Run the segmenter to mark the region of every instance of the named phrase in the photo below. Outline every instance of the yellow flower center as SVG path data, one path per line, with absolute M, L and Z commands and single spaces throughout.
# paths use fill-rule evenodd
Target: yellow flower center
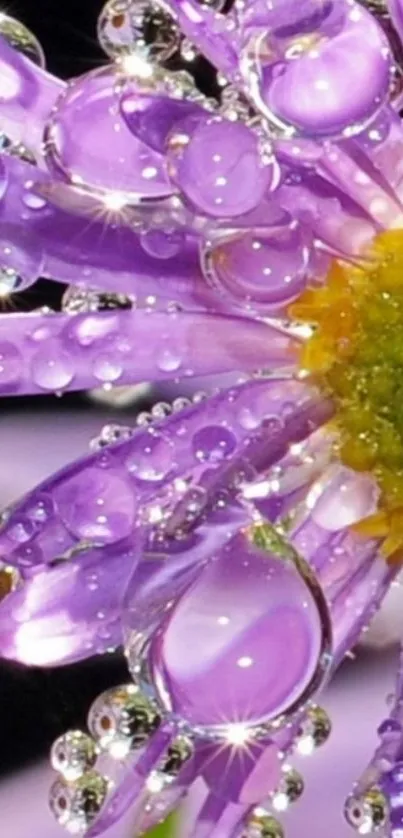
M 370 252 L 358 268 L 336 262 L 332 266 L 324 287 L 308 290 L 291 306 L 290 313 L 294 319 L 312 324 L 315 330 L 303 349 L 301 368 L 316 376 L 333 400 L 336 410 L 334 424 L 337 430 L 337 453 L 342 463 L 358 472 L 369 472 L 376 478 L 380 491 L 379 512 L 359 524 L 357 529 L 369 537 L 384 539 L 383 551 L 386 556 L 402 558 L 403 542 L 403 229 L 382 234 L 374 242 Z

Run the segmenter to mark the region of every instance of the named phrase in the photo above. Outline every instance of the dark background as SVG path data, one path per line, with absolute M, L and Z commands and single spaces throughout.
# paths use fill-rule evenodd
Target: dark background
M 59 734 L 72 727 L 85 725 L 86 712 L 96 695 L 109 686 L 127 680 L 127 671 L 121 659 L 110 657 L 106 660 L 97 659 L 88 663 L 52 671 L 29 669 L 6 663 L 0 663 L 0 773 L 5 774 L 45 755 L 52 742 Z M 101 0 L 16 0 L 3 7 L 8 13 L 25 23 L 37 36 L 46 52 L 48 70 L 66 79 L 80 74 L 105 62 L 105 58 L 97 45 L 95 34 L 97 16 L 102 6 Z M 13 412 L 39 409 L 60 410 L 60 401 L 52 397 L 40 397 L 36 399 L 1 400 L 0 411 L 9 413 L 11 422 Z M 36 307 L 51 300 L 57 303 L 61 290 L 49 283 L 42 282 L 17 300 L 17 306 L 23 309 Z M 75 409 L 90 410 L 91 406 L 81 395 L 63 397 L 63 410 Z M 1 479 L 8 479 L 3 473 Z

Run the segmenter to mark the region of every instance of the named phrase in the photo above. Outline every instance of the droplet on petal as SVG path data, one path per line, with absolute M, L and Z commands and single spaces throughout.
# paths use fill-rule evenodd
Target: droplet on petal
M 128 480 L 113 470 L 91 467 L 63 482 L 55 491 L 55 499 L 58 512 L 69 531 L 77 538 L 103 544 L 111 544 L 127 537 L 132 533 L 136 515 L 136 498 Z
M 127 460 L 126 465 L 131 474 L 135 476 L 139 481 L 147 483 L 159 482 L 167 477 L 174 464 L 174 447 L 169 439 L 165 438 L 161 433 L 152 429 L 144 435 L 144 440 L 136 448 Z
M 257 230 L 215 231 L 202 243 L 202 265 L 205 276 L 209 283 L 233 303 L 243 307 L 268 309 L 286 305 L 300 295 L 305 287 L 309 273 L 310 251 L 310 241 L 298 225 L 285 218 L 282 224 Z
M 74 781 L 78 779 L 88 770 L 94 767 L 97 759 L 98 753 L 95 743 L 90 737 L 80 731 L 70 731 L 57 739 L 52 748 L 51 755 L 51 762 L 53 769 L 61 774 L 68 781 Z
M 237 217 L 253 210 L 262 200 L 272 183 L 272 165 L 263 163 L 259 150 L 258 139 L 250 129 L 241 123 L 235 123 L 216 117 L 211 117 L 203 121 L 197 120 L 192 124 L 190 133 L 186 134 L 186 124 L 171 136 L 168 146 L 168 170 L 173 183 L 180 189 L 188 201 L 198 210 L 209 216 L 216 217 Z
M 130 684 L 112 688 L 98 697 L 90 709 L 88 721 L 89 728 L 93 736 L 103 750 L 107 751 L 113 757 L 119 759 L 126 757 L 131 750 L 144 747 L 152 733 L 157 729 L 160 723 L 160 717 L 156 709 L 140 692 L 134 684 Z
M 97 30 L 99 43 L 105 52 L 112 60 L 126 55 L 137 56 L 140 60 L 163 62 L 170 58 L 179 47 L 180 37 L 178 29 L 173 17 L 165 7 L 149 0 L 108 0 L 99 17 Z
M 28 28 L 24 24 L 3 12 L 0 12 L 0 36 L 5 39 L 11 47 L 42 68 L 45 66 L 45 58 L 43 50 L 38 40 Z
M 245 536 L 237 535 L 202 569 L 187 569 L 187 575 L 167 583 L 167 602 L 151 582 L 149 598 L 144 599 L 136 584 L 136 596 L 128 606 L 128 621 L 132 630 L 129 643 L 133 649 L 136 644 L 137 630 L 141 631 L 143 650 L 154 691 L 163 707 L 184 719 L 195 728 L 207 729 L 218 737 L 232 741 L 234 726 L 243 729 L 246 738 L 261 726 L 286 714 L 311 691 L 323 663 L 324 638 L 327 630 L 322 621 L 327 619 L 308 582 L 299 572 L 293 562 L 251 544 Z M 128 657 L 134 666 L 133 651 Z
M 50 794 L 50 807 L 58 823 L 73 835 L 84 832 L 100 812 L 108 792 L 108 782 L 103 776 L 93 770 L 86 773 L 75 782 L 70 783 L 61 778 L 56 780 L 52 787 Z
M 316 0 L 303 3 L 292 0 L 286 4 L 276 3 L 272 4 L 258 3 L 248 4 L 242 17 L 243 31 L 243 47 L 241 57 L 241 71 L 251 97 L 259 111 L 286 134 L 295 131 L 308 136 L 350 135 L 359 132 L 376 113 L 387 99 L 391 82 L 391 53 L 387 38 L 373 16 L 359 4 L 348 0 L 330 0 L 326 3 Z
M 34 382 L 41 388 L 46 391 L 56 392 L 61 391 L 67 387 L 72 381 L 75 373 L 74 364 L 69 354 L 63 348 L 62 344 L 55 340 L 53 341 L 45 341 L 44 345 L 33 355 L 31 363 L 31 371 Z
M 237 441 L 235 435 L 228 429 L 222 426 L 213 426 L 206 426 L 201 429 L 195 434 L 192 445 L 196 459 L 202 462 L 218 462 L 230 456 L 236 448 Z
M 55 172 L 72 183 L 100 193 L 99 218 L 118 217 L 123 210 L 127 199 L 138 199 L 142 197 L 163 197 L 172 194 L 172 188 L 165 173 L 163 158 L 137 140 L 129 130 L 121 114 L 119 106 L 118 77 L 114 69 L 107 67 L 87 74 L 71 84 L 59 99 L 56 110 L 47 128 L 46 137 L 47 162 Z M 144 177 L 144 171 L 153 172 L 153 177 Z

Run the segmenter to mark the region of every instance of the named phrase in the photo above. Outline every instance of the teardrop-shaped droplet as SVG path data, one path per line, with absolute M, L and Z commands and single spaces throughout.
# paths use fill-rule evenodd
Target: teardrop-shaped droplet
M 145 651 L 148 667 L 156 694 L 161 704 L 194 727 L 208 729 L 228 740 L 242 728 L 252 729 L 280 717 L 305 700 L 323 675 L 323 652 L 329 642 L 329 631 L 327 611 L 322 597 L 301 572 L 301 568 L 273 544 L 273 550 L 259 549 L 245 534 L 238 534 L 202 569 L 183 566 L 182 573 L 165 588 L 170 599 L 158 599 L 158 587 L 150 582 L 155 598 L 148 599 L 148 616 L 140 615 L 142 597 L 129 608 L 132 643 L 136 636 L 136 627 L 144 626 L 144 619 L 149 620 L 149 644 Z

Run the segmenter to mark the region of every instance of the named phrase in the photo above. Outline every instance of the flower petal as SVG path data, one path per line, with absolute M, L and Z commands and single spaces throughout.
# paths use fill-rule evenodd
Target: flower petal
M 121 603 L 125 589 L 139 557 L 139 543 L 133 542 L 125 550 L 119 549 L 106 551 L 94 550 L 74 560 L 64 562 L 54 567 L 40 570 L 0 604 L 0 651 L 3 656 L 29 665 L 46 666 L 66 664 L 116 648 L 122 643 L 121 622 Z
M 290 443 L 301 441 L 330 417 L 332 408 L 313 387 L 292 378 L 278 378 L 253 380 L 228 390 L 145 429 L 138 429 L 132 437 L 70 465 L 35 489 L 10 511 L 0 532 L 0 555 L 29 577 L 38 565 L 49 563 L 78 549 L 116 544 L 122 541 L 144 517 L 149 507 L 163 499 L 168 499 L 171 511 L 185 504 L 188 489 L 195 480 L 203 497 L 224 487 L 236 495 L 241 474 L 244 480 L 283 458 Z
M 274 326 L 243 317 L 199 313 L 126 310 L 73 316 L 39 313 L 0 316 L 0 394 L 42 393 L 96 388 L 105 385 L 120 385 L 182 377 L 210 375 L 221 373 L 293 366 L 298 356 L 300 341 Z

